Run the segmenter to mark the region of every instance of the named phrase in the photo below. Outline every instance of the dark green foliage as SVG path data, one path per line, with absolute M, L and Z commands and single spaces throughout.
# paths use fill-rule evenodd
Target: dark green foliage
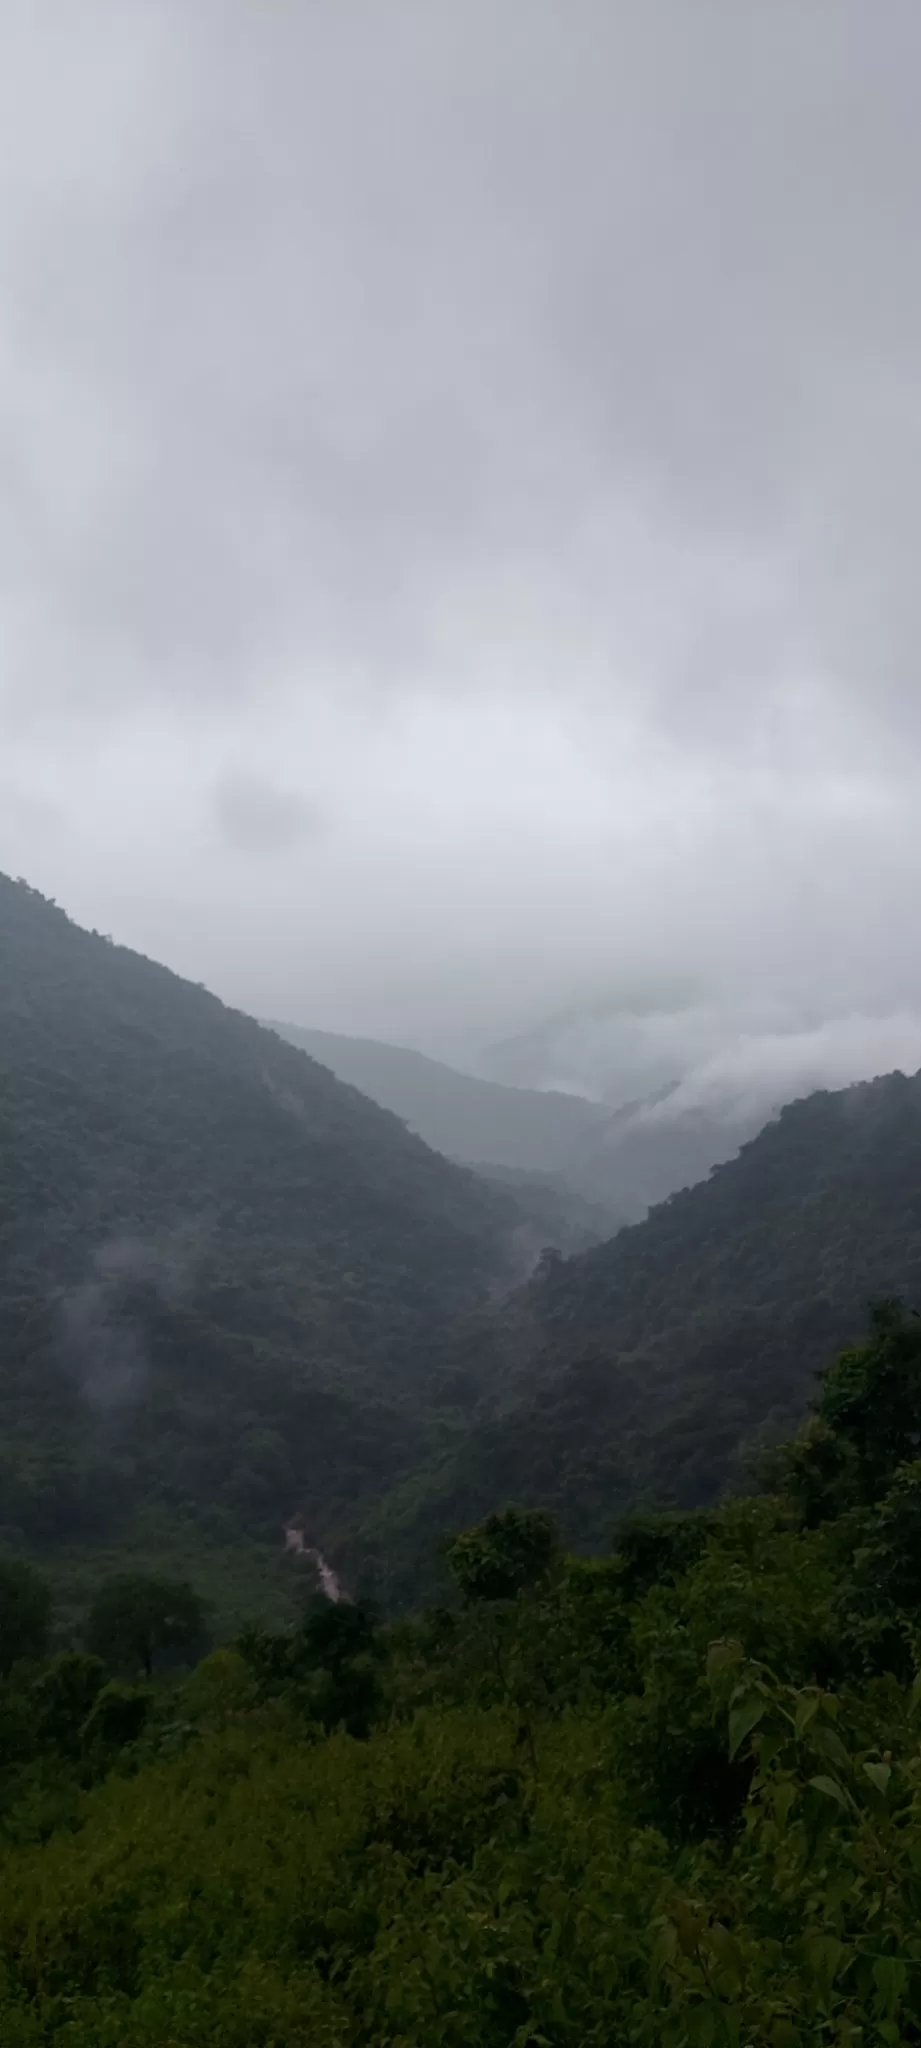
M 106 1681 L 105 1664 L 101 1658 L 80 1652 L 65 1652 L 53 1659 L 37 1681 L 32 1692 L 36 1736 L 40 1747 L 56 1749 L 67 1755 L 76 1756 L 81 1750 L 83 1728 Z
M 332 1670 L 337 1670 L 356 1657 L 372 1653 L 375 1644 L 376 1634 L 373 1620 L 367 1609 L 348 1603 L 334 1603 L 320 1598 L 306 1615 L 300 1634 L 300 1639 L 307 1659 Z
M 251 1628 L 240 1638 L 239 1651 L 252 1676 L 256 1699 L 262 1702 L 286 1697 L 306 1719 L 314 1721 L 328 1731 L 341 1727 L 354 1738 L 366 1738 L 381 1700 L 380 1662 L 384 1648 L 372 1614 L 363 1606 L 320 1600 L 309 1610 L 300 1629 L 277 1635 Z
M 0 1560 L 0 1673 L 8 1673 L 16 1661 L 41 1659 L 47 1643 L 51 1610 L 51 1591 L 38 1572 L 25 1563 Z
M 118 1681 L 110 1681 L 99 1690 L 80 1732 L 82 1749 L 98 1764 L 108 1762 L 113 1755 L 138 1739 L 152 1710 L 153 1696 L 150 1691 Z
M 112 1668 L 135 1672 L 141 1668 L 149 1679 L 156 1660 L 170 1653 L 188 1653 L 201 1647 L 205 1629 L 204 1604 L 189 1583 L 170 1581 L 139 1575 L 121 1575 L 108 1580 L 98 1592 L 87 1621 L 86 1638 L 89 1649 Z
M 708 1539 L 718 1527 L 717 1516 L 703 1513 L 636 1511 L 622 1519 L 617 1531 L 616 1548 L 621 1567 L 621 1582 L 624 1599 L 634 1600 L 652 1586 L 680 1576 L 696 1563 Z
M 898 1301 L 878 1304 L 871 1313 L 872 1335 L 869 1343 L 843 1352 L 824 1380 L 818 1415 L 840 1447 L 841 1494 L 866 1502 L 877 1499 L 900 1464 L 917 1459 L 921 1450 L 921 1317 L 906 1317 Z
M 450 1571 L 465 1600 L 508 1601 L 545 1578 L 558 1551 L 559 1537 L 554 1518 L 544 1511 L 510 1507 L 487 1518 L 481 1525 L 458 1537 L 449 1547 L 445 1556 Z
M 851 1493 L 809 1527 L 797 1485 L 809 1433 L 785 1460 L 794 1490 L 695 1514 L 630 1517 L 610 1559 L 562 1556 L 548 1519 L 509 1509 L 454 1543 L 464 1602 L 382 1627 L 366 1609 L 318 1604 L 283 1635 L 250 1629 L 237 1650 L 216 1650 L 188 1677 L 142 1690 L 113 1683 L 97 1691 L 72 1764 L 73 1716 L 50 1711 L 99 1679 L 84 1658 L 60 1657 L 39 1677 L 17 1666 L 29 1707 L 45 1701 L 45 1743 L 22 1762 L 0 1862 L 0 2039 L 26 2048 L 300 2048 L 678 2048 L 897 2048 L 921 2037 L 921 1680 L 864 1633 L 863 1591 L 875 1584 L 899 1658 L 921 1625 L 918 1462 L 903 1460 L 906 1381 L 886 1366 L 897 1325 L 892 1318 L 829 1374 L 822 1394 L 826 1445 L 850 1475 Z M 872 1427 L 855 1421 L 860 1383 L 878 1390 Z M 867 1503 L 861 1459 L 872 1454 L 875 1498 Z
M 305 1619 L 296 1652 L 298 1670 L 307 1674 L 309 1708 L 327 1731 L 340 1727 L 355 1738 L 367 1737 L 381 1696 L 377 1662 L 381 1651 L 372 1615 L 362 1606 L 319 1600 Z

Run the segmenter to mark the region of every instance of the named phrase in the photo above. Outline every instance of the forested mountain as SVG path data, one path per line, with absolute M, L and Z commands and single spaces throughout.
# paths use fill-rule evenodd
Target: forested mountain
M 639 1221 L 650 1205 L 705 1177 L 714 1165 L 731 1157 L 760 1124 L 761 1116 L 726 1116 L 705 1109 L 673 1111 L 668 1088 L 654 1100 L 633 1102 L 617 1108 L 576 1095 L 514 1086 L 461 1073 L 443 1063 L 403 1047 L 278 1023 L 272 1027 L 409 1124 L 427 1143 L 455 1159 L 481 1168 L 500 1167 L 556 1175 L 561 1196 L 569 1186 L 578 1199 L 569 1209 L 570 1221 L 579 1224 L 579 1204 L 589 1202 L 605 1214 L 608 1236 L 625 1221 Z
M 602 1128 L 611 1114 L 603 1105 L 575 1095 L 514 1088 L 476 1078 L 409 1048 L 273 1022 L 272 1028 L 403 1119 L 428 1145 L 469 1165 L 495 1165 L 545 1173 L 563 1170 L 587 1132 Z
M 537 1264 L 537 1254 L 548 1248 L 556 1248 L 568 1254 L 586 1250 L 609 1238 L 624 1219 L 615 1220 L 603 1203 L 582 1194 L 561 1174 L 532 1171 L 476 1161 L 473 1168 L 483 1180 L 512 1193 L 520 1209 L 536 1251 L 533 1263 Z
M 640 1498 L 696 1506 L 739 1477 L 754 1446 L 790 1429 L 811 1398 L 816 1370 L 863 1325 L 869 1298 L 898 1295 L 921 1305 L 921 1078 L 896 1075 L 836 1093 L 820 1092 L 791 1106 L 710 1178 L 655 1208 L 646 1220 L 578 1258 L 547 1260 L 533 1281 L 490 1314 L 472 1319 L 449 1347 L 442 1362 L 443 1400 L 459 1417 L 455 1441 L 435 1465 L 393 1495 L 372 1536 L 397 1585 L 434 1546 L 437 1536 L 510 1498 L 554 1508 L 573 1543 L 603 1545 L 619 1512 Z
M 921 1082 L 899 1076 L 793 1105 L 714 1175 L 584 1255 L 546 1258 L 530 1285 L 511 1288 L 553 1222 L 556 1185 L 526 1175 L 522 1198 L 445 1161 L 386 1113 L 295 1048 L 162 968 L 79 928 L 24 885 L 1 881 L 0 914 L 0 1547 L 61 1559 L 73 1575 L 104 1554 L 187 1568 L 244 1607 L 281 1580 L 281 1522 L 299 1510 L 308 1540 L 330 1550 L 353 1586 L 371 1572 L 385 1598 L 412 1596 L 440 1535 L 513 1498 L 556 1509 L 569 1542 L 603 1544 L 620 1510 L 640 1498 L 699 1504 L 733 1480 L 747 1445 L 785 1430 L 806 1406 L 815 1370 L 862 1322 L 868 1297 L 899 1293 L 921 1302 Z
M 733 1105 L 724 1112 L 703 1108 L 678 1108 L 678 1086 L 662 1090 L 654 1098 L 629 1103 L 608 1114 L 604 1123 L 584 1133 L 564 1170 L 585 1198 L 616 1206 L 619 1215 L 629 1222 L 641 1221 L 650 1207 L 705 1179 L 714 1167 L 729 1162 L 766 1121 L 764 1114 Z
M 0 877 L 0 1539 L 6 1548 L 71 1551 L 83 1544 L 179 1547 L 208 1540 L 220 1558 L 245 1538 L 281 1546 L 281 1517 L 299 1507 L 326 1532 L 344 1510 L 418 1462 L 425 1450 L 425 1382 L 437 1333 L 521 1273 L 521 1217 L 511 1197 L 440 1158 L 388 1114 L 283 1040 L 167 970 L 78 926 L 27 886 Z

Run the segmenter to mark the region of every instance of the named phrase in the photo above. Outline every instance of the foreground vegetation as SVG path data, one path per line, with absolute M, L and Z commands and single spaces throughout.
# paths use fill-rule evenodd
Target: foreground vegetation
M 675 2048 L 792 2048 L 796 2042 L 914 2043 L 921 2030 L 921 1321 L 881 1306 L 866 1344 L 838 1358 L 807 1431 L 774 1459 L 770 1494 L 695 1513 L 633 1517 L 608 1559 L 567 1558 L 546 1513 L 512 1508 L 469 1531 L 448 1549 L 456 1605 L 385 1625 L 360 1606 L 314 1605 L 290 1632 L 252 1627 L 183 1674 L 167 1667 L 202 1615 L 167 1587 L 100 1591 L 85 1648 L 41 1658 L 48 1609 L 35 1578 L 8 1579 L 4 1625 L 2 1851 L 0 1859 L 0 2040 L 14 2048 L 459 2048 L 582 2048 L 628 2042 Z

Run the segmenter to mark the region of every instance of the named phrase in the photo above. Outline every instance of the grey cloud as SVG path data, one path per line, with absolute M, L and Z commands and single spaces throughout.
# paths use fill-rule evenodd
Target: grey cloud
M 302 794 L 280 786 L 257 774 L 239 771 L 227 775 L 219 781 L 215 793 L 215 809 L 219 830 L 228 844 L 244 853 L 275 855 L 284 853 L 322 830 L 322 822 L 313 804 Z
M 821 1087 L 844 1088 L 857 1081 L 898 1070 L 912 1074 L 921 1069 L 921 1015 L 906 1013 L 889 1016 L 848 1015 L 823 1021 L 810 1029 L 752 1033 L 725 1040 L 709 1057 L 690 1067 L 666 1099 L 643 1109 L 645 1121 L 668 1121 L 690 1110 L 703 1109 L 739 1123 L 770 1114 L 785 1103 Z
M 265 11 L 236 0 L 140 0 L 130 11 L 101 0 L 45 16 L 18 0 L 4 14 L 0 76 L 0 561 L 0 863 L 29 873 L 89 922 L 150 948 L 257 1012 L 409 1038 L 471 1060 L 551 1019 L 540 1056 L 520 1051 L 519 1070 L 605 1088 L 697 1075 L 756 1050 L 772 1073 L 805 1033 L 836 1073 L 839 1043 L 875 1048 L 848 1020 L 921 1015 L 921 851 L 913 796 L 920 751 L 921 277 L 916 257 L 921 19 L 916 1 L 659 1 L 430 5 L 421 0 Z M 308 759 L 309 797 L 291 764 Z
M 872 607 L 876 522 L 864 500 L 912 423 L 887 397 L 915 357 L 921 302 L 913 283 L 913 102 L 906 83 L 921 52 L 917 13 L 894 3 L 882 62 L 874 10 L 710 6 L 692 21 L 679 6 L 510 9 L 504 29 L 480 6 L 439 18 L 395 0 L 390 8 L 266 19 L 239 8 L 144 10 L 145 36 L 107 9 L 95 12 L 97 39 L 114 37 L 106 111 L 120 94 L 120 137 L 133 110 L 137 132 L 125 158 L 75 181 L 105 89 L 78 71 L 74 110 L 61 109 L 51 191 L 34 174 L 45 130 L 19 132 L 17 157 L 39 186 L 7 241 L 7 281 L 21 314 L 11 367 L 22 409 L 10 417 L 28 580 L 53 561 L 57 597 L 77 636 L 108 639 L 114 668 L 130 648 L 151 690 L 198 685 L 224 696 L 251 686 L 261 655 L 309 643 L 382 682 L 436 667 L 439 604 L 488 602 L 498 554 L 594 610 L 594 633 L 615 650 L 623 632 L 656 664 L 661 651 L 661 532 L 704 564 L 691 604 L 691 682 L 702 696 L 708 634 L 720 641 L 725 602 L 705 558 L 752 549 L 774 582 L 772 638 L 836 648 L 837 600 L 854 609 L 854 552 L 871 551 L 856 580 Z M 804 609 L 797 579 L 805 554 L 827 593 L 820 618 Z M 644 562 L 638 589 L 617 573 L 625 517 Z M 719 719 L 748 677 L 736 654 L 726 684 L 714 681 Z M 765 601 L 746 611 L 743 573 L 730 600 L 762 642 Z M 854 145 L 853 99 L 866 103 L 871 90 L 864 149 Z M 913 491 L 911 460 L 903 453 L 896 493 Z M 594 589 L 592 531 L 607 575 Z

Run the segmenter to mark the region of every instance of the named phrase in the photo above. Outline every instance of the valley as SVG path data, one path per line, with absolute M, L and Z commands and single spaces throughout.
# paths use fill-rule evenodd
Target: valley
M 454 1164 L 307 1053 L 161 968 L 80 929 L 21 883 L 0 886 L 0 1414 L 0 1531 L 7 1554 L 41 1559 L 74 1612 L 102 1561 L 119 1555 L 199 1576 L 223 1628 L 237 1627 L 257 1594 L 272 1613 L 288 1612 L 297 1589 L 279 1532 L 293 1514 L 348 1587 L 399 1608 L 437 1589 L 442 1538 L 510 1499 L 552 1509 L 571 1545 L 603 1549 L 623 1512 L 640 1502 L 691 1508 L 746 1484 L 760 1449 L 797 1426 L 825 1361 L 860 1328 L 873 1295 L 921 1299 L 920 1083 L 898 1076 L 794 1104 L 716 1171 L 602 1242 L 604 1212 L 571 1194 L 550 1167 Z M 538 1111 L 558 1133 L 590 1107 L 498 1088 L 535 1143 Z M 468 1144 L 480 1152 L 485 1130 L 478 1110 Z
M 921 1078 L 898 1075 L 791 1104 L 724 1164 L 618 1229 L 555 1166 L 450 1159 L 310 1054 L 152 962 L 83 930 L 27 885 L 0 879 L 0 2027 L 11 2048 L 385 2047 L 633 2039 L 649 2048 L 794 2048 L 803 2013 L 824 2037 L 889 2047 L 919 2009 L 916 1745 L 921 1324 L 899 1304 L 921 1300 Z M 867 1936 L 863 1884 L 886 1897 Z

